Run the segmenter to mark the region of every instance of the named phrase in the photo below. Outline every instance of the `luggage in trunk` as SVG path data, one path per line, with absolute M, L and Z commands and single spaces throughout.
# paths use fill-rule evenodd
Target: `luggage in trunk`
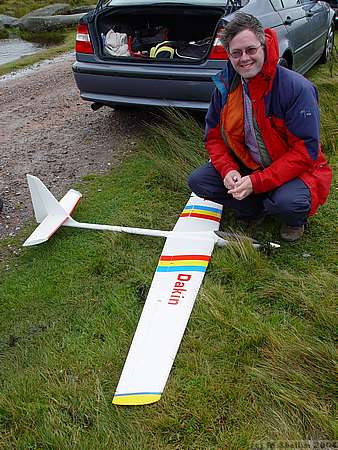
M 116 58 L 126 58 L 157 60 L 171 60 L 175 62 L 184 61 L 202 61 L 208 54 L 213 42 L 220 17 L 224 14 L 224 8 L 209 8 L 180 6 L 163 6 L 118 8 L 106 8 L 98 16 L 96 20 L 97 33 L 100 38 L 100 55 L 103 59 Z

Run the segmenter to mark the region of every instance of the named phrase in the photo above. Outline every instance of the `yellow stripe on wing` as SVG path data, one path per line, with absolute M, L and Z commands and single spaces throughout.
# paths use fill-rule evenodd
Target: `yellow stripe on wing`
M 193 209 L 184 209 L 183 212 L 184 214 L 191 213 L 198 214 L 202 214 L 207 216 L 211 216 L 219 218 L 221 218 L 221 213 L 211 211 L 207 211 L 200 209 L 195 208 Z
M 146 394 L 139 394 L 119 395 L 115 395 L 113 399 L 112 403 L 118 405 L 131 405 L 129 406 L 136 405 L 150 404 L 160 400 L 161 396 L 160 394 L 150 394 L 144 393 Z
M 172 261 L 159 261 L 158 266 L 168 267 L 173 266 L 201 266 L 206 267 L 210 261 L 187 260 L 174 260 Z

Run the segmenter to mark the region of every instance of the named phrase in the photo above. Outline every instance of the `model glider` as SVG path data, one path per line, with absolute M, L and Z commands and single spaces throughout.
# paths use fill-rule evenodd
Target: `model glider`
M 24 246 L 36 245 L 46 241 L 62 226 L 146 235 L 167 238 L 138 324 L 112 403 L 119 405 L 139 405 L 153 403 L 160 399 L 186 327 L 191 312 L 215 245 L 225 246 L 234 238 L 233 234 L 218 231 L 222 213 L 222 206 L 200 198 L 192 194 L 172 231 L 167 231 L 84 223 L 76 222 L 70 215 L 82 196 L 78 191 L 70 190 L 59 202 L 36 176 L 27 175 L 35 216 L 39 225 L 24 243 Z M 260 247 L 257 241 L 251 240 L 253 246 Z M 270 243 L 271 247 L 278 248 L 278 244 Z

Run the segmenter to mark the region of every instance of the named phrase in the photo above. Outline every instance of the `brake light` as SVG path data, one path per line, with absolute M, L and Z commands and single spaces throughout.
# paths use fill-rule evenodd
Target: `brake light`
M 94 53 L 90 38 L 87 24 L 78 24 L 77 29 L 76 40 L 75 51 L 79 53 L 83 53 L 92 54 Z
M 211 51 L 209 55 L 209 59 L 225 60 L 228 59 L 228 55 L 221 42 L 220 38 L 224 29 L 223 27 L 219 27 L 217 31 L 216 37 L 213 44 Z

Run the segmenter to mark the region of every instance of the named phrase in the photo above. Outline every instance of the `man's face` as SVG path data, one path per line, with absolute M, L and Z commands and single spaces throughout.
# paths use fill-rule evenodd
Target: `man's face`
M 237 34 L 229 43 L 229 58 L 235 70 L 245 79 L 250 79 L 257 75 L 261 70 L 263 66 L 265 57 L 264 50 L 256 36 L 251 30 L 244 30 Z M 251 53 L 256 52 L 255 54 L 249 55 L 243 50 L 245 50 Z M 237 57 L 241 53 L 243 54 L 239 57 Z

